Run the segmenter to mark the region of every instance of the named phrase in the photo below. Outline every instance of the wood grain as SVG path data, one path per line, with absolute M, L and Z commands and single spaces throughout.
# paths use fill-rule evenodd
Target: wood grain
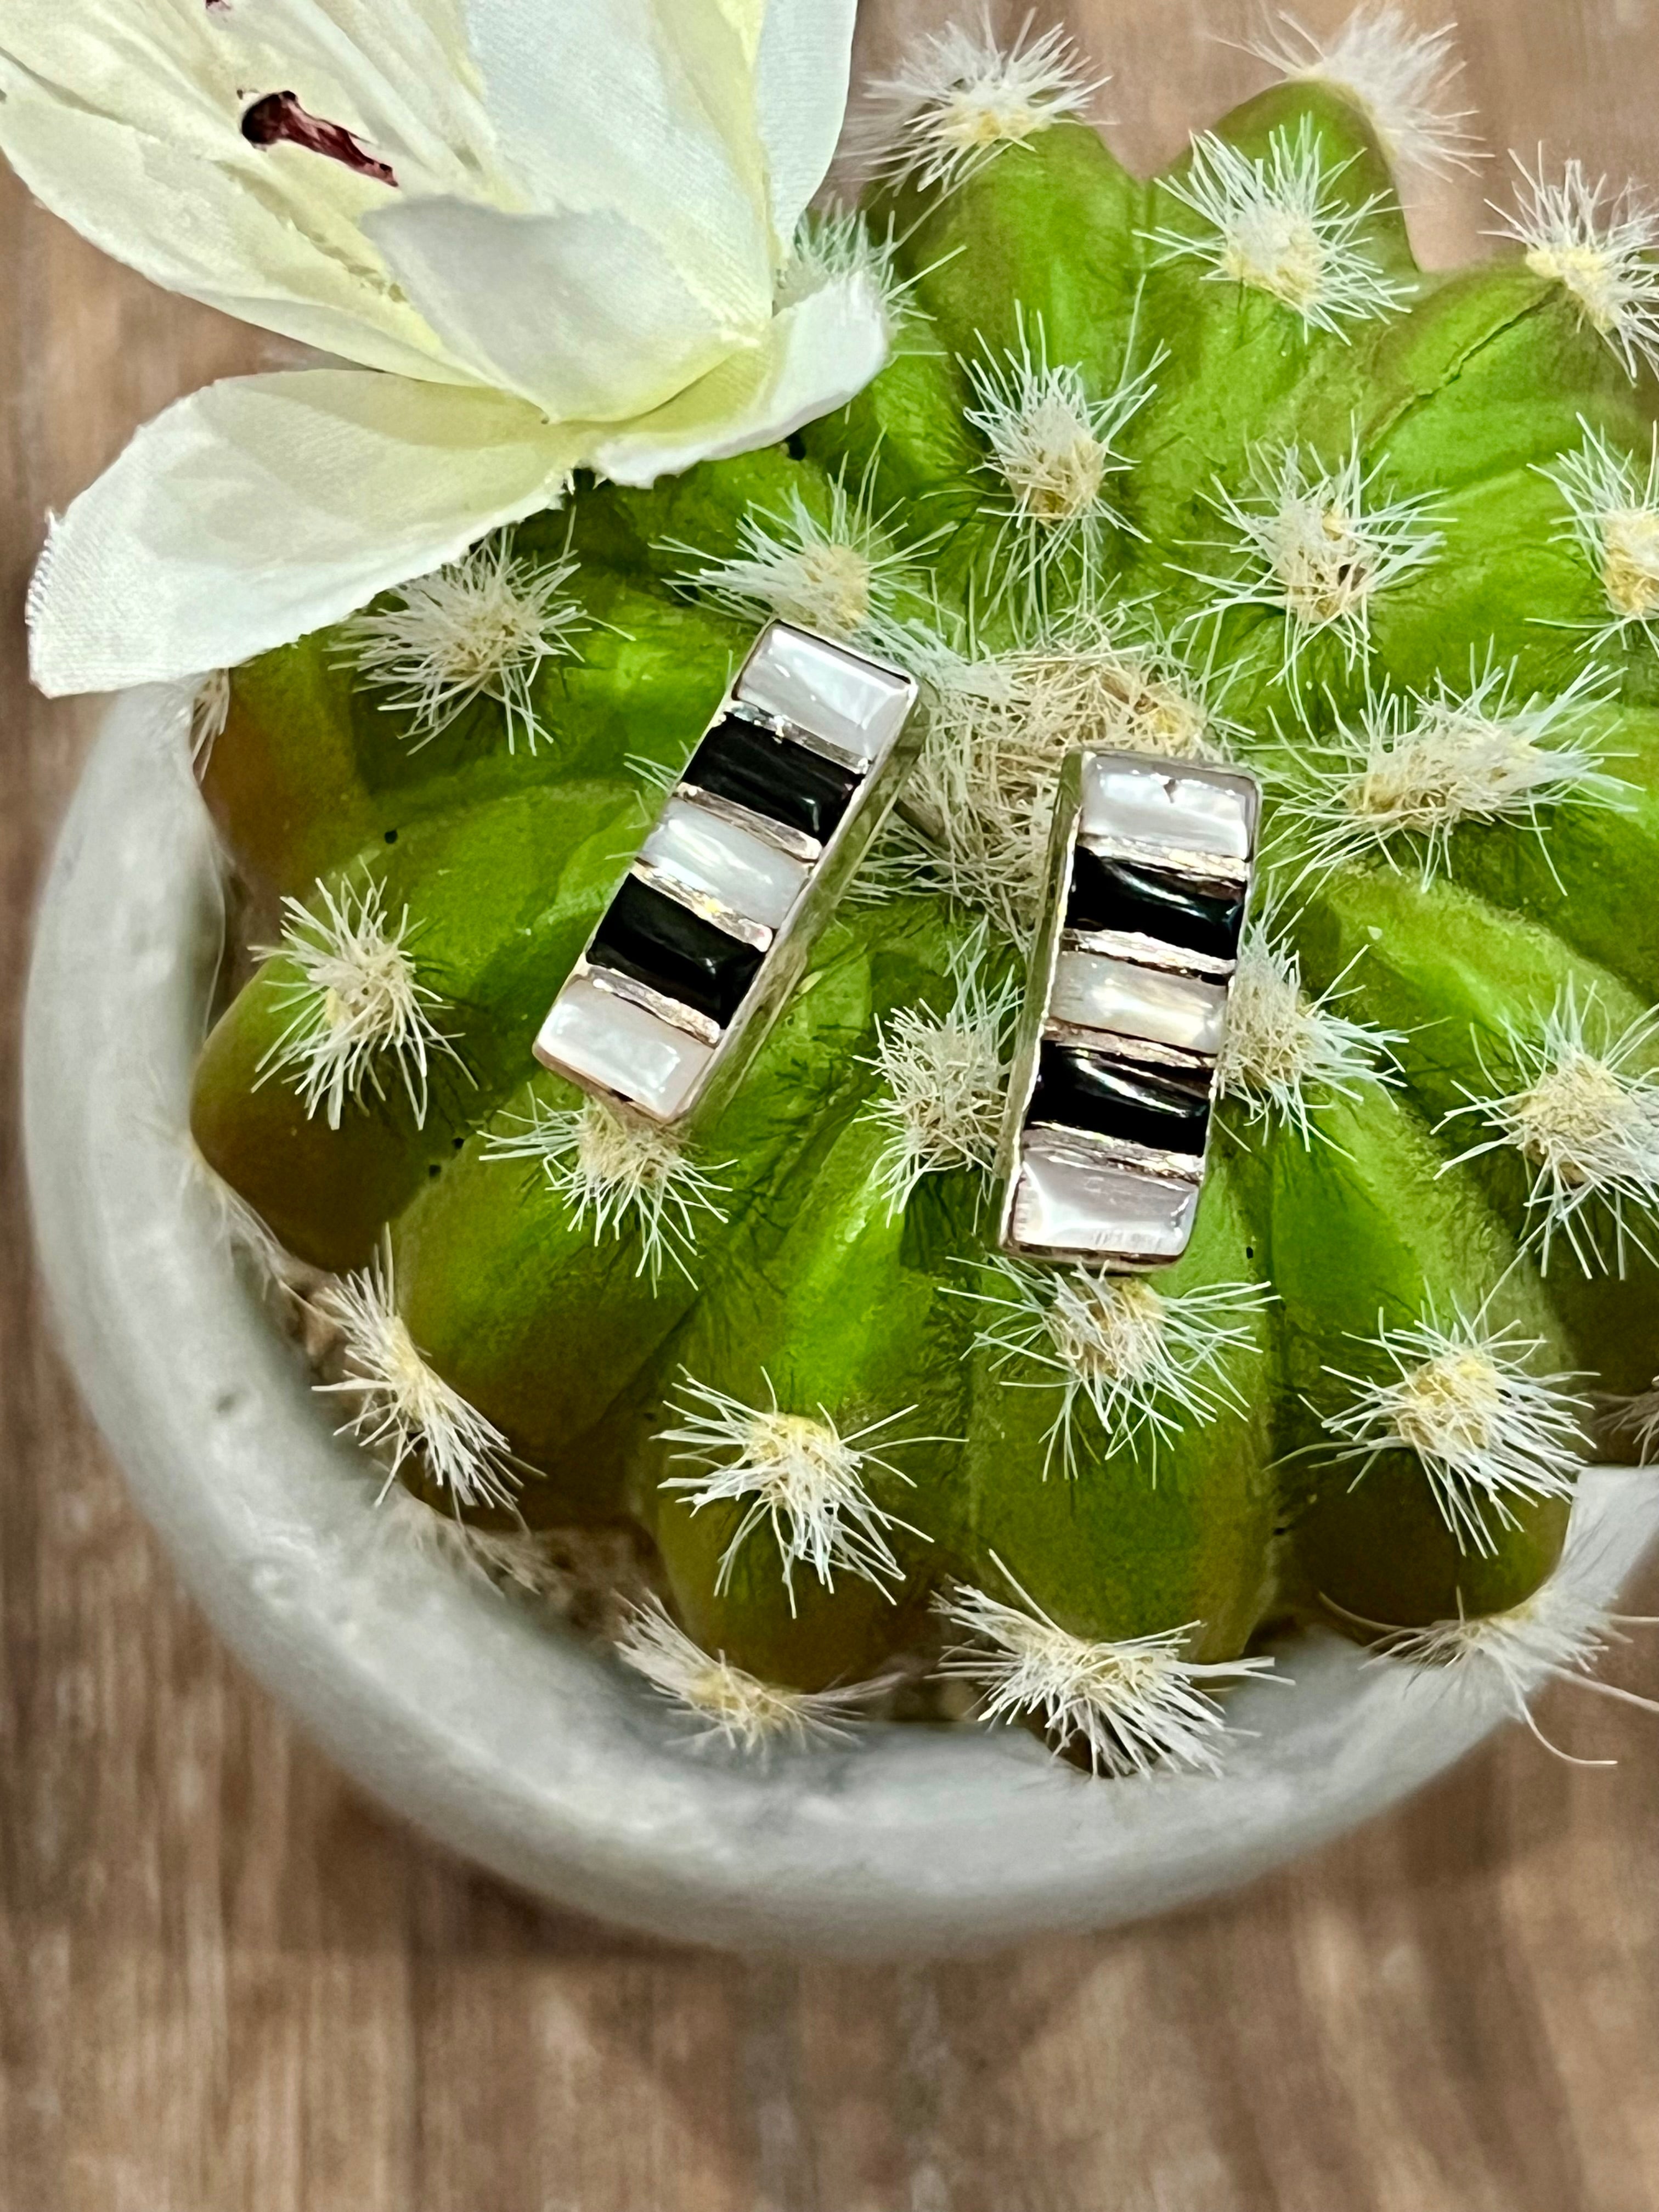
M 1581 1755 L 1620 1754 L 1611 1771 L 1562 1765 L 1517 1730 L 1397 1816 L 1238 1899 L 1153 1927 L 962 1964 L 881 1971 L 735 1961 L 646 1945 L 528 1905 L 386 1819 L 308 1748 L 218 1650 L 133 1513 L 54 1353 L 30 1259 L 15 1140 L 8 1137 L 0 1175 L 0 2206 L 9 2212 L 1640 2212 L 1659 2205 L 1659 1722 L 1565 1691 L 1544 1701 L 1545 1723 Z M 15 1023 L 33 890 L 91 720 L 27 692 L 21 644 L 21 596 L 47 507 L 64 503 L 160 404 L 207 379 L 271 359 L 270 343 L 154 291 L 86 248 L 7 185 L 0 190 L 0 540 L 5 798 L 0 811 L 0 989 Z M 1658 10 L 1646 0 L 1464 0 L 1469 88 L 1496 143 L 1581 150 L 1613 172 L 1659 168 L 1649 120 L 1659 82 Z M 1091 0 L 1071 15 L 1116 79 L 1105 100 L 1115 146 L 1146 165 L 1261 78 L 1239 52 L 1244 0 Z M 1484 185 L 1455 188 L 1419 234 L 1437 259 L 1475 249 Z M 944 6 L 867 6 L 866 61 Z M 1659 1634 L 1637 1630 L 1619 1679 L 1659 1692 Z M 5 1129 L 15 1127 L 13 1054 L 0 1067 Z

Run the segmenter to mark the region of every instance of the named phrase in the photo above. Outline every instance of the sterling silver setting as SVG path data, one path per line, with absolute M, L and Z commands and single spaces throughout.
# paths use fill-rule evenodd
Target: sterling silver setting
M 1018 1029 L 999 1152 L 1000 1249 L 1012 1256 L 1126 1271 L 1170 1265 L 1187 1249 L 1202 1190 L 1216 1066 L 1224 1030 L 1228 992 L 1251 887 L 1260 811 L 1260 787 L 1249 774 L 1086 747 L 1070 752 L 1061 771 L 1048 856 L 1048 890 Z
M 921 744 L 916 681 L 909 675 L 794 626 L 776 621 L 762 632 L 550 1010 L 533 1046 L 538 1061 L 623 1114 L 680 1130 L 713 1115 L 731 1095 L 798 981 L 813 944 L 890 808 Z

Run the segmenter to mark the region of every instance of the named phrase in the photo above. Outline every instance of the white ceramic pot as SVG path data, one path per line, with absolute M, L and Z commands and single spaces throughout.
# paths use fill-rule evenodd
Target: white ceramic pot
M 186 1097 L 222 941 L 212 837 L 182 764 L 177 704 L 166 695 L 131 694 L 113 707 L 64 827 L 40 917 L 26 1020 L 26 1144 L 40 1245 L 64 1344 L 98 1421 L 186 1583 L 240 1658 L 362 1784 L 451 1846 L 544 1896 L 676 1939 L 872 1955 L 986 1947 L 1040 1930 L 1103 1926 L 1188 1904 L 1286 1861 L 1404 1797 L 1492 1730 L 1506 1711 L 1495 1681 L 1376 1664 L 1336 1638 L 1297 1637 L 1279 1655 L 1295 1686 L 1250 1685 L 1229 1701 L 1234 1735 L 1224 1775 L 1097 1783 L 1049 1759 L 1024 1732 L 873 1728 L 856 1747 L 780 1755 L 763 1769 L 687 1743 L 684 1729 L 633 1677 L 433 1558 L 387 1542 L 373 1505 L 378 1479 L 331 1426 L 297 1358 L 236 1275 L 210 1196 L 187 1170 Z M 1610 1595 L 1659 1527 L 1659 1489 L 1648 1476 L 1597 1470 L 1580 1500 L 1595 1595 Z

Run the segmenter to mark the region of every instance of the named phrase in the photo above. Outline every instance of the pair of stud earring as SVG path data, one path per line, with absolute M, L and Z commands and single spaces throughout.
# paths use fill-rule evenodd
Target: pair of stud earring
M 1065 760 L 1050 841 L 1046 896 L 1018 1026 L 998 1161 L 1000 1249 L 1018 1257 L 1124 1270 L 1169 1264 L 1187 1249 L 1201 1189 L 1214 1079 L 1255 852 L 1260 792 L 1249 775 L 1084 745 Z M 549 1013 L 534 1045 L 538 1060 L 623 1114 L 681 1132 L 711 1117 L 731 1095 L 789 997 L 817 939 L 896 799 L 921 743 L 914 677 L 778 621 L 760 635 Z

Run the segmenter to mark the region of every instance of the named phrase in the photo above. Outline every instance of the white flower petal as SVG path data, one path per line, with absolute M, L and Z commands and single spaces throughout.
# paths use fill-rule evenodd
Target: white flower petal
M 827 286 L 775 316 L 763 344 L 750 354 L 733 356 L 670 404 L 623 431 L 592 441 L 584 457 L 600 472 L 624 484 L 644 487 L 703 460 L 748 452 L 783 439 L 805 424 L 846 404 L 878 373 L 888 355 L 890 337 L 886 316 L 876 287 L 862 274 Z
M 714 0 L 578 0 L 554 9 L 526 8 L 523 0 L 465 0 L 469 31 L 503 155 L 538 205 L 584 211 L 617 210 L 657 240 L 717 319 L 739 330 L 763 321 L 769 307 L 773 251 L 762 151 L 753 115 L 753 49 L 738 19 Z
M 268 161 L 240 138 L 234 107 L 222 117 L 202 91 L 193 108 L 181 97 L 166 137 L 149 127 L 155 101 L 131 103 L 146 113 L 144 126 L 96 111 L 22 69 L 4 50 L 10 27 L 0 29 L 0 149 L 41 203 L 102 249 L 161 285 L 283 335 L 374 367 L 417 376 L 465 380 L 465 371 L 443 361 L 439 344 L 416 313 L 394 292 L 356 227 L 356 215 L 367 198 L 385 198 L 386 190 L 295 149 L 272 149 Z M 294 165 L 305 165 L 303 211 L 284 186 L 295 184 Z M 264 190 L 254 189 L 253 162 L 265 161 Z
M 237 58 L 236 80 L 252 92 L 293 88 L 306 109 L 349 126 L 396 167 L 402 189 L 426 192 L 477 191 L 483 180 L 499 185 L 494 135 L 468 49 L 460 0 L 222 0 L 204 8 L 212 35 Z M 194 8 L 196 0 L 173 0 L 173 5 Z
M 234 147 L 244 109 L 264 94 L 291 90 L 307 109 L 365 136 L 398 169 L 404 187 L 428 191 L 465 190 L 493 168 L 494 138 L 466 43 L 459 0 L 149 0 L 141 8 L 121 0 L 5 0 L 0 52 L 56 89 L 65 101 L 196 152 L 216 151 L 227 132 Z M 295 165 L 296 174 L 321 181 L 331 166 L 312 158 Z
M 651 411 L 716 366 L 740 336 L 717 325 L 653 238 L 617 213 L 519 216 L 448 198 L 397 202 L 366 217 L 365 227 L 407 293 L 453 353 L 482 376 L 562 420 L 618 421 Z
M 34 681 L 48 694 L 121 688 L 231 665 L 340 618 L 384 589 L 453 560 L 489 529 L 557 502 L 576 454 L 570 434 L 550 428 L 533 410 L 501 395 L 352 371 L 315 370 L 226 380 L 176 404 L 137 434 L 119 460 L 75 503 L 54 532 L 30 596 Z
M 6 61 L 54 89 L 64 103 L 125 122 L 151 137 L 172 137 L 199 152 L 206 149 L 222 111 L 237 120 L 235 76 L 225 43 L 216 37 L 211 11 L 171 4 L 136 9 L 118 0 L 80 0 L 70 9 L 56 0 L 7 0 L 0 26 L 0 51 Z
M 857 10 L 856 0 L 769 0 L 757 60 L 757 95 L 758 127 L 769 167 L 771 216 L 777 240 L 784 246 L 792 239 L 801 215 L 823 180 L 840 136 L 848 88 L 852 42 Z

